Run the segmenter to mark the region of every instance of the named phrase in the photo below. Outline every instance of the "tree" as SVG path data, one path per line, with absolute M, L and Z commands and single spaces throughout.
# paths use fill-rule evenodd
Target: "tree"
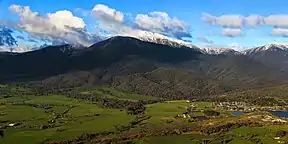
M 136 115 L 144 112 L 146 108 L 145 107 L 142 102 L 138 102 L 136 103 L 131 103 L 131 104 L 127 106 L 127 110 L 128 114 Z
M 221 114 L 219 112 L 212 110 L 204 110 L 204 114 L 208 116 L 219 116 Z
M 1 128 L 0 131 L 0 137 L 4 137 L 4 132 Z

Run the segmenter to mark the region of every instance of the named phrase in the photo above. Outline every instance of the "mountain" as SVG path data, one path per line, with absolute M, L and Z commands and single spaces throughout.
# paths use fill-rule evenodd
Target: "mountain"
M 243 53 L 247 55 L 252 55 L 260 52 L 271 51 L 269 52 L 274 51 L 288 51 L 288 44 L 279 44 L 273 43 L 275 44 L 271 43 L 273 44 L 269 44 L 262 46 L 250 49 L 244 51 Z
M 9 52 L 13 51 L 13 48 L 8 46 L 0 46 L 0 52 Z
M 285 56 L 287 51 L 288 51 L 288 44 L 270 44 L 254 48 L 243 51 L 237 51 L 233 49 L 229 48 L 219 48 L 203 46 L 197 46 L 187 42 L 185 42 L 181 40 L 176 40 L 162 35 L 156 34 L 150 32 L 146 32 L 144 35 L 137 37 L 138 39 L 149 42 L 166 45 L 174 47 L 187 47 L 192 48 L 201 52 L 205 54 L 220 55 L 218 54 L 231 55 L 249 55 L 249 56 L 253 55 L 257 55 L 257 53 L 264 52 L 264 51 L 275 52 L 277 51 Z
M 82 49 L 76 49 L 68 45 L 56 46 L 51 46 L 30 52 L 14 54 L 8 53 L 0 55 L 0 63 L 1 67 L 0 74 L 0 83 L 19 83 L 24 84 L 41 91 L 52 91 L 89 85 L 90 86 L 103 85 L 110 86 L 125 91 L 171 99 L 181 99 L 191 97 L 217 94 L 226 92 L 237 89 L 243 89 L 255 87 L 261 87 L 285 82 L 288 78 L 285 74 L 280 77 L 277 69 L 272 69 L 266 65 L 246 55 L 212 55 L 203 53 L 196 49 L 184 46 L 176 47 L 148 42 L 134 38 L 117 36 L 97 43 L 88 48 Z
M 220 48 L 206 47 L 202 47 L 200 48 L 203 53 L 208 54 L 216 55 L 220 54 L 229 55 L 239 55 L 243 53 L 236 51 L 232 49 L 226 48 Z
M 244 54 L 256 60 L 261 62 L 274 69 L 278 69 L 283 73 L 287 73 L 288 71 L 288 44 L 269 44 L 267 45 L 266 45 L 258 47 L 244 51 Z
M 134 36 L 134 37 L 143 41 L 159 44 L 167 45 L 173 47 L 187 47 L 192 48 L 200 52 L 207 54 L 229 54 L 240 54 L 240 52 L 238 52 L 232 49 L 226 48 L 219 48 L 207 47 L 197 46 L 185 41 L 181 40 L 174 39 L 160 34 L 149 32 L 143 32 L 142 34 L 138 36 Z
M 198 47 L 191 44 L 192 43 L 184 42 L 184 41 L 171 38 L 157 33 L 147 32 L 143 32 L 145 33 L 141 35 L 136 37 L 137 39 L 141 39 L 140 40 L 149 42 L 154 43 L 166 45 L 174 47 L 181 47 L 185 46 L 186 47 L 195 48 L 197 49 Z
M 106 67 L 113 63 L 130 56 L 134 56 L 144 58 L 151 61 L 168 62 L 174 62 L 188 60 L 197 58 L 200 53 L 190 48 L 185 48 L 177 49 L 173 47 L 141 41 L 137 39 L 128 37 L 114 37 L 109 39 L 95 44 L 88 48 L 84 49 L 74 49 L 69 45 L 55 46 L 51 46 L 41 49 L 29 52 L 18 54 L 14 56 L 10 56 L 1 58 L 0 65 L 2 66 L 3 70 L 0 71 L 0 80 L 4 78 L 8 79 L 16 77 L 23 78 L 23 77 L 30 78 L 35 78 L 44 76 L 44 77 L 71 71 L 72 70 L 87 70 L 97 67 L 105 68 Z
M 163 37 L 151 34 L 147 34 L 147 35 L 141 37 L 137 37 L 141 40 L 154 43 L 166 45 L 174 47 L 187 47 L 192 48 L 196 50 L 205 54 L 210 54 L 215 55 L 222 54 L 226 55 L 235 54 L 241 54 L 241 53 L 236 51 L 232 49 L 226 48 L 219 48 L 207 47 L 197 46 L 187 42 L 185 42 L 181 40 L 175 40 L 167 37 Z
M 133 35 L 133 37 L 139 39 L 143 41 L 159 44 L 166 45 L 173 47 L 188 47 L 203 53 L 208 54 L 236 54 L 239 52 L 237 52 L 232 49 L 221 48 L 203 47 L 197 46 L 185 41 L 181 40 L 174 39 L 160 34 L 151 32 L 143 31 L 137 36 Z M 4 51 L 21 52 L 19 53 L 26 52 L 41 49 L 47 46 L 46 44 L 42 46 L 23 46 L 15 48 L 17 41 L 13 38 L 11 34 L 13 31 L 9 29 L 5 28 L 3 28 L 0 32 L 0 51 Z M 86 48 L 86 47 L 79 45 L 74 45 L 70 45 L 70 46 L 76 49 L 81 49 Z M 107 38 L 102 37 L 98 39 L 100 40 L 99 41 L 107 39 Z

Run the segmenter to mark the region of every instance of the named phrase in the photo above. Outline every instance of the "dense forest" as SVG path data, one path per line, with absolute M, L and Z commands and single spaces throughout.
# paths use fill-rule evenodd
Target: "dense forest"
M 103 86 L 113 87 L 119 90 L 128 92 L 154 96 L 169 99 L 185 99 L 193 97 L 201 97 L 221 94 L 230 92 L 244 90 L 264 87 L 283 84 L 287 82 L 288 78 L 288 73 L 272 68 L 250 57 L 242 55 L 212 55 L 204 54 L 193 48 L 181 47 L 174 47 L 141 41 L 130 37 L 114 37 L 107 40 L 97 43 L 86 49 L 73 49 L 69 45 L 57 46 L 51 46 L 38 50 L 21 54 L 1 53 L 0 65 L 6 68 L 0 71 L 0 82 L 3 83 L 15 84 L 34 89 L 41 94 L 62 91 L 68 91 L 72 89 L 80 87 Z

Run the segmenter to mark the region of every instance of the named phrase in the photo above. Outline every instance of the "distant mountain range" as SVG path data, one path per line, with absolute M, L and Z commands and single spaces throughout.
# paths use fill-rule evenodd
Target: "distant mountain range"
M 162 37 L 156 37 L 152 35 L 151 36 L 139 37 L 139 39 L 145 41 L 160 44 L 168 45 L 174 47 L 179 47 L 183 46 L 191 48 L 197 49 L 203 53 L 208 54 L 227 54 L 246 55 L 250 55 L 253 53 L 261 52 L 266 51 L 288 51 L 288 44 L 269 44 L 262 46 L 252 48 L 247 50 L 241 51 L 237 51 L 231 48 L 219 48 L 203 46 L 197 46 L 190 43 L 179 40 L 175 40 L 170 38 Z
M 246 50 L 242 51 L 238 51 L 228 48 L 222 48 L 204 47 L 196 46 L 189 43 L 187 43 L 180 41 L 176 41 L 172 39 L 155 39 L 149 38 L 151 39 L 142 39 L 142 40 L 160 44 L 163 44 L 175 47 L 179 47 L 184 46 L 192 48 L 196 50 L 198 50 L 204 54 L 219 55 L 219 54 L 224 55 L 243 55 L 248 56 L 262 63 L 267 65 L 269 67 L 279 69 L 283 72 L 287 72 L 288 70 L 288 44 L 269 44 L 262 46 L 256 47 Z
M 288 44 L 271 44 L 259 47 L 258 47 L 244 51 L 243 54 L 251 57 L 256 60 L 261 62 L 274 69 L 278 69 L 284 73 L 288 71 Z
M 53 91 L 61 89 L 83 86 L 108 85 L 124 91 L 173 99 L 179 99 L 194 96 L 213 95 L 231 91 L 237 89 L 246 89 L 256 87 L 263 87 L 278 84 L 287 83 L 288 79 L 287 50 L 286 45 L 272 45 L 260 47 L 243 52 L 239 52 L 232 50 L 207 48 L 201 49 L 196 46 L 178 43 L 177 41 L 173 41 L 160 39 L 149 39 L 141 40 L 134 38 L 117 36 L 97 43 L 87 48 L 76 48 L 70 45 L 50 46 L 34 51 L 23 53 L 0 53 L 0 83 L 18 83 L 23 84 L 45 91 Z
M 258 47 L 257 47 L 242 51 L 237 51 L 231 48 L 217 48 L 213 47 L 201 46 L 194 45 L 189 42 L 187 42 L 180 40 L 174 39 L 166 36 L 151 32 L 144 32 L 144 33 L 137 36 L 132 36 L 135 38 L 139 39 L 143 41 L 159 44 L 167 45 L 173 47 L 185 47 L 192 48 L 206 54 L 210 54 L 214 55 L 221 54 L 225 54 L 232 55 L 230 54 L 241 55 L 239 54 L 246 55 L 253 55 L 258 52 L 265 51 L 270 51 L 272 50 L 277 51 L 279 50 L 284 51 L 288 51 L 288 44 L 270 44 Z M 0 52 L 3 51 L 13 51 L 9 46 L 17 45 L 16 44 L 17 41 L 13 38 L 11 34 L 11 30 L 7 29 L 3 29 L 0 34 Z M 34 50 L 40 49 L 47 46 L 48 45 L 42 45 L 38 47 L 30 47 L 31 51 Z M 77 45 L 71 45 L 69 46 L 77 49 L 86 48 L 85 46 Z M 103 37 L 98 41 L 103 41 L 109 38 Z M 18 51 L 14 51 L 16 52 L 22 52 L 26 49 L 28 49 L 29 48 L 25 48 L 24 50 Z

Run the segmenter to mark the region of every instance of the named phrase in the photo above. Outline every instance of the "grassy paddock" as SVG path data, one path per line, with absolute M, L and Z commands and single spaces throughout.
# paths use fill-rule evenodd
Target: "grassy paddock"
M 0 143 L 21 143 L 26 144 L 40 143 L 45 140 L 55 140 L 72 139 L 75 137 L 80 135 L 85 132 L 115 131 L 115 125 L 123 125 L 127 124 L 134 119 L 135 116 L 127 115 L 125 111 L 120 111 L 120 109 L 110 109 L 102 108 L 88 101 L 72 99 L 62 96 L 53 95 L 53 96 L 38 97 L 32 96 L 22 100 L 22 105 L 12 105 L 16 102 L 20 104 L 16 98 L 9 98 L 9 100 L 1 99 L 2 105 L 0 105 L 0 126 L 6 126 L 10 123 L 21 123 L 21 125 L 14 127 L 9 127 L 5 129 L 5 136 L 0 139 Z M 48 109 L 40 108 L 35 108 L 26 104 L 44 104 L 49 105 L 53 108 Z M 49 128 L 43 129 L 43 125 L 48 125 L 52 119 L 56 119 L 54 123 L 50 124 L 53 127 Z

